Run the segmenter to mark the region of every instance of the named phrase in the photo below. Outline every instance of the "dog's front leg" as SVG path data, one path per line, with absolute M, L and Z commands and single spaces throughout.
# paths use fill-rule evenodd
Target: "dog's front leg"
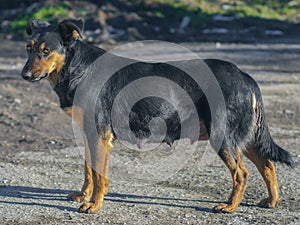
M 86 137 L 84 137 L 85 151 L 85 156 L 84 175 L 84 183 L 80 192 L 75 192 L 68 195 L 68 199 L 73 201 L 80 202 L 86 202 L 90 201 L 91 197 L 92 197 L 94 185 L 93 184 L 91 160 L 90 155 L 90 151 Z
M 101 135 L 96 146 L 90 145 L 91 150 L 92 172 L 92 177 L 94 186 L 93 187 L 93 194 L 90 202 L 84 203 L 79 209 L 80 212 L 89 213 L 95 213 L 99 211 L 101 207 L 103 202 L 104 196 L 107 192 L 109 184 L 108 175 L 110 153 L 112 145 L 111 143 L 113 138 L 113 136 L 109 129 L 106 129 Z
M 76 192 L 72 193 L 67 196 L 68 199 L 77 202 L 90 201 L 93 191 L 93 184 L 92 173 L 91 160 L 90 151 L 86 135 L 84 134 L 83 134 L 85 150 L 85 156 L 84 177 L 84 183 L 80 192 Z M 83 123 L 83 111 L 80 107 L 74 106 L 72 107 L 68 107 L 64 108 L 65 113 L 72 118 L 73 121 L 83 130 L 84 130 Z

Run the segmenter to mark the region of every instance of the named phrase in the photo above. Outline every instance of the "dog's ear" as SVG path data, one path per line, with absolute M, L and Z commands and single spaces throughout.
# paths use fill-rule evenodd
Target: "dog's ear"
M 68 20 L 64 20 L 58 24 L 58 30 L 64 42 L 68 44 L 71 44 L 76 40 L 80 38 L 82 38 L 83 27 L 84 21 L 81 19 L 76 20 L 74 19 L 66 19 Z
M 50 22 L 49 24 L 48 22 L 35 18 L 31 20 L 27 23 L 26 30 L 26 31 L 28 35 L 32 35 L 34 32 L 36 30 L 41 28 L 50 26 Z

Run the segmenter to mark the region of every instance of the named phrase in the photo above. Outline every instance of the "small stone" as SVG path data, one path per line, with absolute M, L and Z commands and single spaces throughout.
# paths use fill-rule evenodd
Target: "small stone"
M 2 182 L 3 184 L 7 184 L 11 181 L 7 179 L 3 179 Z
M 22 101 L 18 98 L 15 98 L 14 101 L 15 103 L 20 104 L 21 104 Z
M 288 109 L 284 109 L 283 112 L 283 113 L 289 115 L 293 115 L 293 111 Z

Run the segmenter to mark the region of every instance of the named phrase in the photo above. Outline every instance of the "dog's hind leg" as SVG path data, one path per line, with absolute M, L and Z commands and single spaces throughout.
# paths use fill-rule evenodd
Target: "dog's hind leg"
M 101 207 L 103 202 L 104 196 L 107 192 L 109 184 L 108 175 L 109 163 L 111 147 L 112 147 L 111 143 L 113 138 L 113 136 L 110 130 L 106 130 L 102 135 L 101 133 L 98 143 L 96 151 L 91 151 L 91 158 L 93 167 L 92 168 L 92 177 L 94 186 L 93 187 L 93 194 L 90 202 L 85 203 L 79 208 L 79 212 L 90 213 L 95 213 L 99 211 Z
M 269 208 L 275 208 L 279 200 L 279 192 L 276 174 L 275 167 L 273 163 L 268 159 L 264 158 L 259 152 L 252 148 L 248 148 L 246 152 L 244 152 L 245 156 L 255 164 L 258 170 L 262 176 L 266 184 L 268 192 L 268 197 L 264 199 L 258 204 L 260 207 Z
M 241 200 L 244 194 L 246 187 L 246 183 L 250 174 L 248 172 L 241 157 L 241 154 L 239 150 L 237 150 L 234 155 L 234 152 L 227 148 L 223 148 L 225 149 L 221 149 L 218 153 L 221 158 L 229 169 L 231 173 L 233 182 L 233 187 L 232 192 L 229 198 L 228 203 L 221 204 L 214 207 L 214 211 L 219 212 L 226 213 L 230 213 L 236 211 Z

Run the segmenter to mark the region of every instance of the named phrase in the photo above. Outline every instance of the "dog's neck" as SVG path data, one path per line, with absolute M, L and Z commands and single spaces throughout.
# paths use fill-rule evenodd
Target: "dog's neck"
M 77 87 L 81 80 L 86 74 L 89 66 L 100 56 L 106 52 L 105 50 L 96 47 L 85 43 L 79 40 L 70 47 L 65 47 L 65 61 L 64 65 L 59 73 L 58 72 L 57 79 L 54 81 L 48 79 L 55 92 L 58 94 L 60 102 L 62 108 L 72 106 L 73 100 Z

